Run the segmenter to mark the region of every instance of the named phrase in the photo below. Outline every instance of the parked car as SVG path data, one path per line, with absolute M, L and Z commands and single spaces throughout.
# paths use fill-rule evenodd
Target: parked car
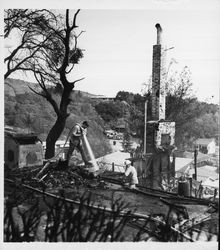
M 104 133 L 106 134 L 107 138 L 112 139 L 113 139 L 116 134 L 117 133 L 113 130 L 105 130 Z

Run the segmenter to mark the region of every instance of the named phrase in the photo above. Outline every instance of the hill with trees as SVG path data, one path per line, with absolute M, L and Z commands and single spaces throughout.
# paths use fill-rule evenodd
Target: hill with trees
M 197 98 L 184 94 L 183 91 L 173 93 L 169 92 L 166 98 L 166 120 L 175 121 L 176 132 L 175 135 L 175 144 L 178 149 L 193 149 L 193 142 L 198 138 L 215 138 L 218 142 L 218 136 L 219 106 L 214 104 L 210 104 L 198 101 Z M 149 122 L 152 118 L 151 109 L 151 93 L 149 92 L 142 96 L 142 95 L 123 91 L 119 91 L 115 99 L 116 100 L 112 108 L 112 102 L 100 102 L 96 107 L 97 112 L 103 117 L 103 119 L 111 124 L 115 124 L 118 118 L 119 119 L 123 113 L 129 132 L 136 132 L 136 136 L 141 139 L 143 139 L 144 131 L 144 104 L 146 100 L 148 100 L 147 113 L 147 119 Z M 123 102 L 122 106 L 117 104 Z M 118 107 L 117 109 L 113 108 L 114 106 Z M 127 106 L 123 104 L 127 102 Z M 107 112 L 111 109 L 110 113 Z
M 36 84 L 9 78 L 5 80 L 5 125 L 22 128 L 36 133 L 40 139 L 45 140 L 50 129 L 56 119 L 56 115 L 54 114 L 52 106 L 48 104 L 46 100 L 40 96 L 32 92 L 27 86 L 34 87 Z M 59 139 L 66 139 L 67 135 L 74 124 L 83 120 L 87 120 L 89 122 L 90 126 L 88 130 L 88 139 L 96 157 L 100 157 L 112 151 L 111 148 L 103 133 L 104 127 L 104 123 L 100 116 L 97 113 L 91 103 L 90 98 L 86 97 L 81 91 L 72 91 L 71 96 L 71 100 L 68 111 L 70 114 L 67 120 L 65 128 Z M 51 91 L 54 99 L 59 98 L 59 91 L 55 87 Z

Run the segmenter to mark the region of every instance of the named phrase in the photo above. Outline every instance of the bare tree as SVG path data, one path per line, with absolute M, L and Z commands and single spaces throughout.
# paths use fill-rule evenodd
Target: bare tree
M 76 34 L 77 25 L 76 24 L 76 19 L 80 10 L 77 10 L 71 19 L 69 10 L 66 11 L 64 16 L 48 10 L 5 10 L 5 38 L 10 36 L 10 34 L 15 36 L 20 37 L 20 44 L 13 49 L 5 59 L 7 67 L 7 71 L 5 75 L 5 79 L 14 72 L 20 70 L 33 74 L 42 91 L 38 92 L 30 87 L 32 91 L 46 99 L 52 106 L 56 114 L 57 118 L 48 135 L 46 141 L 46 149 L 45 158 L 50 158 L 54 156 L 56 142 L 65 127 L 67 117 L 69 116 L 68 110 L 68 106 L 71 100 L 70 95 L 75 86 L 75 83 L 83 79 L 83 78 L 72 81 L 68 81 L 68 76 L 83 55 L 82 50 L 78 46 L 78 37 L 83 33 Z M 60 97 L 59 102 L 53 95 L 51 91 L 51 84 L 60 88 Z

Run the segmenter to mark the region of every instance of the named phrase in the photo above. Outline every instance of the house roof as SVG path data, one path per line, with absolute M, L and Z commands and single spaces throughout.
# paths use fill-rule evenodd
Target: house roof
M 212 178 L 208 177 L 202 184 L 204 186 L 212 187 L 215 188 L 219 189 L 219 180 L 218 179 L 214 180 Z
M 111 99 L 112 100 L 116 98 L 111 96 L 97 95 L 93 95 L 95 96 L 91 96 L 90 98 L 95 99 L 99 99 L 104 100 Z
M 189 165 L 190 164 L 194 161 L 193 160 L 192 158 L 186 158 L 176 157 L 175 160 L 175 171 L 178 172 L 184 173 L 187 169 Z
M 205 145 L 206 146 L 213 141 L 214 141 L 214 138 L 200 138 L 196 140 L 195 143 L 197 145 Z
M 39 140 L 36 134 L 31 134 L 33 133 L 28 134 L 24 134 L 8 133 L 6 131 L 6 136 L 10 137 L 17 143 L 22 145 L 25 144 L 25 145 L 28 144 L 33 144 L 38 141 L 39 141 Z
M 125 152 L 115 151 L 117 152 L 112 153 L 96 159 L 97 162 L 105 162 L 105 164 L 109 165 L 109 169 L 112 169 L 111 165 L 114 161 L 115 167 L 115 171 L 118 172 L 124 172 L 124 163 L 126 159 L 130 158 L 130 154 Z
M 213 166 L 211 166 L 205 165 L 207 166 L 199 167 L 197 169 L 197 180 L 200 181 L 204 181 L 209 177 L 213 179 L 218 179 L 219 177 L 219 173 L 217 172 L 217 168 Z M 195 171 L 194 169 L 190 169 L 189 172 L 190 175 L 194 173 Z
M 125 124 L 119 124 L 121 125 L 116 125 L 115 128 L 125 128 L 126 127 Z

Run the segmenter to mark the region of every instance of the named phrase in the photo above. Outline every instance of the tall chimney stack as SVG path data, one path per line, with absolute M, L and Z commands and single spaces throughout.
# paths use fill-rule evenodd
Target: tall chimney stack
M 154 120 L 158 120 L 165 119 L 165 78 L 166 76 L 164 64 L 165 64 L 165 52 L 162 46 L 162 29 L 159 23 L 158 22 L 155 26 L 157 30 L 157 44 L 153 46 L 153 55 L 152 76 L 152 119 Z
M 152 171 L 153 174 L 150 176 L 150 180 L 155 180 L 155 186 L 162 182 L 161 175 L 165 176 L 169 181 L 171 171 L 170 164 L 169 160 L 171 151 L 174 145 L 175 131 L 175 122 L 170 121 L 166 121 L 165 116 L 165 105 L 166 89 L 165 91 L 167 73 L 166 75 L 165 58 L 166 48 L 163 47 L 162 38 L 162 29 L 159 23 L 154 26 L 156 27 L 157 41 L 156 45 L 153 45 L 153 51 L 152 74 L 152 119 L 147 121 L 145 119 L 145 148 L 146 158 L 151 155 L 155 155 L 155 160 L 152 166 L 153 170 Z M 161 155 L 161 149 L 163 149 L 163 155 Z M 164 161 L 164 164 L 159 164 Z

